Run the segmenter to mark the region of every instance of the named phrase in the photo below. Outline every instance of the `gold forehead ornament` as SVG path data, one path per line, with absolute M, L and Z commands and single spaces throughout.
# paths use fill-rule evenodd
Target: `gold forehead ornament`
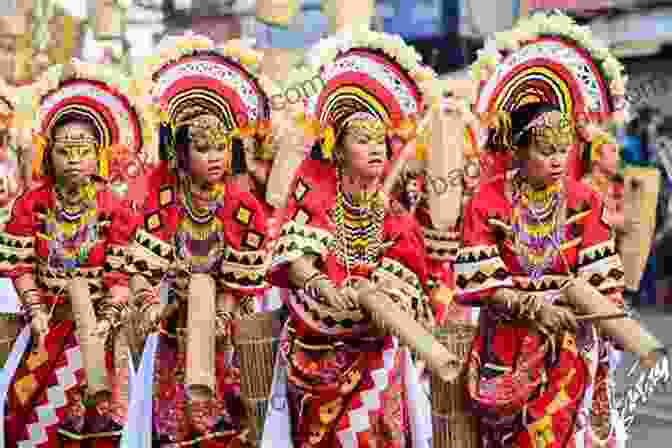
M 514 138 L 514 143 L 517 143 L 524 134 L 529 131 L 533 141 L 540 145 L 549 146 L 564 146 L 573 144 L 574 140 L 575 132 L 572 120 L 565 114 L 559 111 L 550 111 L 542 114 L 534 119 L 517 134 Z
M 360 132 L 373 141 L 384 141 L 387 134 L 387 128 L 384 122 L 378 119 L 372 118 L 357 118 L 347 123 L 346 129 L 350 131 Z
M 190 136 L 194 139 L 204 139 L 209 146 L 215 146 L 224 145 L 228 148 L 231 143 L 231 136 L 221 121 L 216 117 L 212 115 L 201 115 L 188 122 Z

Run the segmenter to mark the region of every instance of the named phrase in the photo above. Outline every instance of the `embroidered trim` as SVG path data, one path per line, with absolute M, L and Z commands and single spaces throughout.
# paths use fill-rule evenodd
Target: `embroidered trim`
M 301 320 L 310 327 L 318 331 L 327 335 L 337 335 L 348 334 L 364 330 L 369 326 L 370 322 L 369 318 L 359 308 L 352 310 L 347 310 L 335 309 L 328 304 L 312 290 L 304 290 L 302 289 L 291 292 L 289 298 L 291 306 L 296 313 L 301 316 Z
M 106 272 L 119 271 L 123 271 L 126 263 L 127 257 L 127 246 L 115 245 L 108 245 L 106 252 L 106 257 L 105 264 L 104 268 Z
M 66 271 L 60 271 L 52 269 L 48 266 L 46 258 L 37 260 L 36 279 L 38 284 L 50 294 L 59 296 L 65 294 L 68 286 L 72 279 L 76 277 L 81 277 L 88 283 L 91 299 L 95 300 L 103 297 L 105 292 L 103 288 L 103 274 L 104 270 L 102 267 L 90 268 L 78 268 Z
M 174 259 L 174 248 L 169 244 L 141 229 L 138 229 L 126 252 L 127 254 L 125 268 L 129 274 L 140 274 L 147 275 L 153 278 L 160 278 L 171 269 Z
M 440 261 L 447 261 L 454 260 L 458 252 L 460 244 L 460 236 L 458 232 L 451 231 L 443 232 L 427 228 L 423 228 L 423 232 L 426 248 L 427 256 L 432 259 Z
M 219 285 L 226 288 L 235 289 L 258 289 L 266 286 L 265 277 L 268 267 L 268 259 L 266 251 L 237 251 L 227 246 L 223 253 L 220 274 L 216 280 Z
M 4 232 L 0 234 L 0 270 L 5 271 L 11 270 L 20 267 L 31 267 L 35 261 L 35 237 L 25 237 L 15 236 Z
M 539 292 L 545 292 L 559 290 L 569 281 L 569 277 L 566 275 L 545 275 L 535 281 L 528 276 L 514 276 L 512 277 L 515 288 L 528 293 Z
M 300 224 L 294 221 L 290 221 L 283 226 L 275 246 L 271 266 L 273 268 L 283 264 L 291 262 L 305 255 L 317 256 L 325 259 L 329 249 L 336 243 L 333 235 L 326 231 L 315 227 Z
M 615 288 L 624 288 L 624 270 L 621 259 L 616 250 L 614 239 L 611 239 L 602 243 L 584 249 L 579 252 L 578 263 L 578 275 L 597 289 L 603 291 Z
M 433 326 L 434 320 L 429 301 L 423 290 L 421 282 L 416 274 L 397 261 L 389 258 L 383 257 L 379 265 L 372 274 L 372 279 L 375 284 L 381 284 L 390 282 L 393 289 L 399 290 L 402 294 L 392 294 L 392 299 L 400 305 L 405 310 L 412 310 L 415 320 L 429 327 Z
M 514 285 L 510 274 L 505 264 L 500 256 L 498 247 L 495 245 L 483 245 L 473 247 L 463 248 L 459 250 L 457 259 L 454 267 L 456 278 L 456 285 L 458 289 L 458 294 L 470 293 L 477 292 L 500 287 L 510 287 Z

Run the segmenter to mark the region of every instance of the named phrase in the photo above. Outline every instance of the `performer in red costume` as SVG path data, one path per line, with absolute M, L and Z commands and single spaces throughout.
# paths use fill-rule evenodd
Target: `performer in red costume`
M 382 190 L 391 150 L 390 140 L 396 136 L 406 141 L 414 136 L 402 130 L 414 127 L 425 106 L 418 82 L 432 77 L 432 73 L 417 63 L 417 55 L 396 36 L 365 31 L 344 39 L 342 44 L 321 52 L 321 76 L 325 84 L 318 95 L 308 100 L 303 124 L 307 133 L 311 157 L 298 168 L 292 186 L 284 222 L 275 249 L 270 276 L 275 285 L 289 289 L 290 318 L 281 344 L 273 396 L 287 405 L 282 409 L 270 407 L 263 437 L 275 447 L 398 447 L 419 446 L 427 441 L 415 425 L 408 384 L 418 380 L 407 350 L 400 348 L 396 339 L 379 330 L 366 312 L 355 303 L 356 289 L 370 285 L 385 293 L 418 321 L 431 328 L 435 322 L 426 289 L 427 269 L 422 232 L 413 216 L 403 210 L 388 210 Z
M 624 444 L 624 435 L 617 430 L 620 422 L 608 405 L 607 371 L 599 367 L 603 361 L 600 335 L 593 324 L 577 320 L 568 303 L 567 287 L 575 276 L 587 280 L 605 296 L 622 307 L 623 271 L 601 197 L 568 174 L 571 151 L 577 141 L 575 117 L 586 110 L 594 120 L 615 118 L 623 108 L 621 67 L 605 49 L 591 42 L 589 32 L 575 25 L 568 17 L 553 14 L 524 19 L 515 30 L 497 37 L 497 44 L 488 44 L 477 64 L 488 76 L 480 86 L 477 111 L 490 121 L 490 133 L 486 150 L 509 153 L 519 168 L 481 186 L 464 213 L 463 246 L 456 264 L 459 302 L 483 307 L 479 332 L 470 355 L 467 392 L 480 416 L 483 447 L 584 447 L 595 442 Z M 584 76 L 576 76 L 576 62 Z
M 200 442 L 202 446 L 225 447 L 241 443 L 249 422 L 240 399 L 240 372 L 231 341 L 231 321 L 253 313 L 268 286 L 265 282 L 268 208 L 260 199 L 254 183 L 241 181 L 240 176 L 246 174 L 246 160 L 254 159 L 265 147 L 270 115 L 270 102 L 254 73 L 255 55 L 233 43 L 219 49 L 202 37 L 182 37 L 177 49 L 146 70 L 151 76 L 151 93 L 161 114 L 159 151 L 163 162 L 148 178 L 143 224 L 136 234 L 131 249 L 133 270 L 145 277 L 137 291 L 136 299 L 144 324 L 144 335 L 154 331 L 154 324 L 161 321 L 157 352 L 145 355 L 153 358 L 152 383 L 142 384 L 140 393 L 153 402 L 151 429 L 137 421 L 132 432 L 152 432 L 154 441 L 162 446 L 178 443 Z M 208 307 L 211 300 L 216 301 L 210 316 L 216 329 L 216 347 L 195 347 L 193 352 L 187 352 L 189 340 L 202 337 L 209 341 L 208 322 L 189 327 L 188 313 Z M 215 283 L 213 297 L 189 294 L 190 279 L 196 274 L 209 276 Z M 202 372 L 195 372 L 212 355 L 216 360 Z M 204 388 L 190 383 L 194 377 L 203 374 Z
M 128 279 L 120 270 L 134 225 L 127 206 L 117 201 L 106 187 L 110 146 L 127 145 L 133 152 L 140 149 L 142 141 L 139 119 L 128 98 L 111 84 L 94 78 L 94 70 L 86 70 L 85 65 L 74 62 L 62 79 L 44 79 L 35 90 L 40 96 L 36 119 L 37 133 L 33 175 L 43 178 L 42 185 L 23 194 L 14 205 L 11 218 L 0 238 L 0 269 L 13 280 L 33 335 L 27 327 L 17 341 L 3 374 L 11 381 L 2 404 L 4 429 L 0 431 L 7 447 L 44 447 L 79 446 L 80 440 L 95 438 L 96 446 L 117 446 L 121 429 L 125 422 L 128 397 L 128 345 L 121 325 L 128 301 Z M 73 284 L 83 285 L 84 293 L 71 294 Z M 56 90 L 49 90 L 49 85 L 57 85 Z

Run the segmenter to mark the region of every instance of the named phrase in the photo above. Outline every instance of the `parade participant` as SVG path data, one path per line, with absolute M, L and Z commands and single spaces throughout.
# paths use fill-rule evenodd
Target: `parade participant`
M 591 42 L 590 33 L 562 14 L 538 15 L 522 20 L 515 30 L 497 36 L 497 41 L 487 45 L 476 64 L 489 76 L 481 82 L 476 111 L 491 123 L 487 150 L 511 153 L 518 169 L 480 187 L 464 213 L 463 242 L 455 267 L 459 302 L 482 307 L 480 329 L 469 358 L 467 391 L 473 406 L 480 416 L 483 447 L 576 447 L 605 438 L 623 445 L 625 438 L 614 429 L 619 425 L 607 403 L 608 391 L 597 371 L 600 353 L 596 329 L 649 362 L 656 358 L 660 344 L 630 319 L 600 320 L 594 325 L 576 315 L 606 309 L 615 317 L 622 306 L 623 270 L 600 196 L 567 174 L 571 150 L 577 139 L 575 117 L 586 110 L 595 119 L 613 119 L 623 107 L 621 65 L 604 49 Z M 584 76 L 575 76 L 577 60 Z
M 249 424 L 240 396 L 240 372 L 231 339 L 232 322 L 255 312 L 266 288 L 267 207 L 256 194 L 255 186 L 239 180 L 246 172 L 247 160 L 260 157 L 267 148 L 270 113 L 269 99 L 255 74 L 257 54 L 231 42 L 220 48 L 206 38 L 192 35 L 178 38 L 173 49 L 166 50 L 143 71 L 150 77 L 146 85 L 158 111 L 159 152 L 163 161 L 148 177 L 143 226 L 138 229 L 130 249 L 132 262 L 128 268 L 137 273 L 130 282 L 143 322 L 145 336 L 155 331 L 155 324 L 160 324 L 157 349 L 144 355 L 155 360 L 146 377 L 151 383 L 139 385 L 141 395 L 154 402 L 150 415 L 140 415 L 131 433 L 151 432 L 155 443 L 164 444 L 201 442 L 205 446 L 226 446 L 242 442 Z M 193 290 L 199 284 L 204 290 Z
M 623 213 L 623 182 L 616 179 L 623 176 L 619 173 L 620 163 L 620 148 L 615 139 L 611 134 L 605 131 L 598 131 L 591 139 L 589 150 L 584 154 L 585 174 L 582 179 L 584 183 L 599 194 L 601 199 L 605 204 L 607 212 L 607 220 L 614 229 L 623 232 L 625 225 L 625 217 Z
M 117 446 L 120 431 L 125 422 L 128 397 L 128 346 L 122 324 L 128 301 L 128 278 L 119 271 L 125 257 L 125 248 L 134 228 L 127 206 L 117 201 L 106 187 L 111 146 L 124 145 L 137 152 L 143 144 L 138 116 L 129 99 L 94 67 L 74 61 L 68 66 L 51 72 L 35 86 L 36 103 L 34 176 L 43 178 L 41 186 L 24 193 L 14 204 L 11 217 L 0 240 L 1 270 L 12 278 L 24 312 L 30 322 L 19 339 L 2 374 L 11 384 L 0 408 L 7 413 L 2 417 L 5 446 L 12 447 L 25 445 L 55 448 L 66 442 L 78 447 L 79 440 L 95 437 L 97 446 Z M 32 342 L 28 337 L 32 328 Z
M 586 169 L 583 181 L 589 186 L 601 195 L 603 200 L 606 199 L 612 179 L 617 173 L 620 165 L 620 149 L 614 137 L 605 131 L 597 133 L 592 139 L 589 150 L 584 155 Z
M 14 200 L 18 196 L 20 187 L 17 161 L 16 156 L 10 145 L 12 134 L 11 129 L 14 124 L 14 108 L 11 90 L 0 77 L 0 230 L 2 230 L 9 218 L 12 204 Z
M 432 436 L 412 416 L 408 400 L 418 382 L 408 351 L 400 348 L 396 339 L 375 327 L 380 323 L 357 304 L 356 289 L 371 286 L 401 307 L 413 319 L 432 329 L 434 321 L 426 289 L 427 269 L 422 232 L 412 215 L 388 209 L 382 192 L 386 170 L 392 152 L 391 141 L 398 137 L 405 143 L 414 138 L 413 130 L 427 103 L 418 84 L 433 79 L 433 73 L 418 63 L 419 56 L 397 36 L 360 30 L 321 52 L 319 64 L 324 86 L 318 95 L 310 98 L 301 124 L 309 138 L 306 150 L 311 156 L 296 170 L 284 222 L 275 249 L 270 276 L 275 285 L 289 289 L 288 304 L 290 313 L 277 362 L 273 396 L 287 401 L 286 411 L 270 408 L 263 439 L 275 446 L 327 447 L 420 446 Z

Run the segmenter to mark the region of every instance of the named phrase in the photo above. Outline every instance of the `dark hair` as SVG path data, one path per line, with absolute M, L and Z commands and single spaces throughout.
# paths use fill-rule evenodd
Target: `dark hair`
M 189 125 L 179 127 L 175 130 L 174 143 L 175 150 L 176 166 L 178 172 L 189 173 L 191 162 L 189 147 L 191 140 L 189 129 Z M 247 169 L 245 159 L 243 142 L 238 138 L 234 138 L 232 142 L 231 166 L 233 175 L 238 175 L 244 173 Z M 161 132 L 159 143 L 160 147 L 159 151 L 165 158 L 168 154 L 165 145 L 169 145 L 171 140 L 170 136 L 165 132 Z
M 562 110 L 558 106 L 548 103 L 537 102 L 523 105 L 503 117 L 500 115 L 496 124 L 490 128 L 487 146 L 490 150 L 499 152 L 511 149 L 520 149 L 529 147 L 531 143 L 531 130 L 524 130 L 528 124 L 543 114 L 550 112 Z

